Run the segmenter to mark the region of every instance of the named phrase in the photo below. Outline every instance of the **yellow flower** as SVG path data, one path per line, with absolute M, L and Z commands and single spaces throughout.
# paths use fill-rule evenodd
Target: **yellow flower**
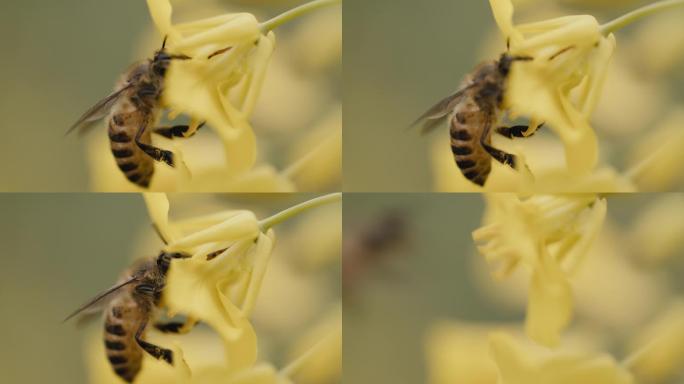
M 160 33 L 168 38 L 167 46 L 175 53 L 187 55 L 194 59 L 180 62 L 174 62 L 167 75 L 166 86 L 164 97 L 168 105 L 177 112 L 186 112 L 199 121 L 207 121 L 209 125 L 215 128 L 224 140 L 233 139 L 246 129 L 250 129 L 247 120 L 250 116 L 261 87 L 267 65 L 274 48 L 275 38 L 272 32 L 263 35 L 259 23 L 252 14 L 244 13 L 228 14 L 182 24 L 172 24 L 172 7 L 168 0 L 147 0 L 150 13 Z M 231 91 L 235 92 L 235 100 L 231 100 Z
M 528 384 L 535 383 L 544 384 L 548 383 L 559 384 L 626 384 L 635 383 L 632 375 L 611 357 L 607 355 L 596 355 L 573 353 L 557 353 L 534 346 L 521 343 L 505 333 L 497 332 L 490 335 L 490 351 L 499 371 L 499 384 Z
M 500 277 L 504 277 L 521 264 L 531 272 L 526 325 L 526 332 L 535 341 L 550 346 L 558 344 L 561 331 L 566 328 L 571 319 L 573 302 L 571 289 L 568 279 L 578 268 L 601 227 L 606 213 L 606 201 L 592 195 L 554 196 L 537 195 L 526 199 L 510 194 L 491 194 L 486 196 L 488 205 L 482 227 L 473 232 L 473 239 L 480 244 L 477 249 L 489 263 L 500 267 L 495 274 Z
M 293 147 L 291 157 L 292 165 L 285 170 L 284 174 L 295 181 L 301 190 L 309 191 L 326 190 L 340 190 L 342 177 L 342 110 L 341 105 L 335 105 L 328 113 L 301 141 L 298 145 Z
M 681 149 L 684 144 L 684 109 L 677 107 L 667 114 L 662 121 L 657 124 L 648 135 L 641 139 L 629 155 L 629 162 L 632 167 L 632 176 L 642 191 L 660 191 L 677 189 L 684 180 L 681 170 L 681 165 L 684 160 L 684 153 Z
M 498 375 L 496 365 L 490 357 L 487 336 L 492 329 L 498 327 L 479 324 L 453 323 L 441 322 L 432 326 L 427 335 L 425 343 L 427 363 L 428 381 L 431 384 L 472 383 L 483 384 L 496 384 Z M 499 330 L 504 327 L 498 326 Z
M 499 382 L 499 371 L 491 349 L 490 335 L 500 332 L 505 332 L 517 339 L 524 338 L 524 334 L 518 325 L 514 323 L 471 323 L 459 321 L 448 322 L 440 321 L 429 328 L 425 342 L 428 375 L 430 384 L 470 383 L 485 384 L 495 384 Z M 586 329 L 574 329 L 564 340 L 563 344 L 558 348 L 554 349 L 554 354 L 585 354 L 589 352 L 602 350 L 605 346 L 601 336 Z M 537 383 L 532 380 L 528 383 Z
M 180 313 L 208 324 L 220 334 L 225 344 L 227 364 L 231 368 L 244 368 L 253 365 L 256 360 L 256 335 L 248 319 L 254 307 L 273 247 L 274 237 L 273 230 L 261 234 L 258 221 L 251 211 L 229 211 L 184 221 L 172 222 L 168 220 L 168 202 L 162 194 L 145 194 L 152 221 L 169 242 L 165 250 L 176 252 L 184 252 L 193 255 L 190 259 L 175 261 L 168 274 L 163 303 L 172 315 Z
M 298 340 L 295 343 L 291 349 L 290 354 L 295 362 L 297 356 L 305 356 L 307 351 L 314 352 L 305 360 L 288 368 L 288 376 L 293 378 L 294 382 L 302 384 L 314 384 L 339 382 L 342 375 L 342 305 L 338 304 L 331 308 L 328 314 Z
M 629 237 L 632 241 L 634 248 L 638 251 L 636 255 L 644 262 L 652 264 L 659 264 L 675 256 L 680 256 L 684 243 L 684 208 L 684 197 L 680 194 L 666 194 L 648 205 L 635 220 Z
M 598 100 L 609 63 L 615 48 L 615 40 L 613 35 L 604 36 L 596 19 L 589 15 L 568 16 L 527 24 L 513 25 L 513 6 L 510 0 L 489 0 L 496 21 L 505 38 L 510 42 L 510 54 L 516 56 L 529 56 L 534 60 L 513 65 L 509 77 L 504 106 L 511 111 L 513 116 L 524 115 L 538 122 L 544 121 L 564 142 L 567 169 L 574 174 L 586 173 L 595 167 L 598 159 L 598 146 L 596 136 L 588 120 Z M 576 100 L 570 95 L 571 91 L 576 92 Z

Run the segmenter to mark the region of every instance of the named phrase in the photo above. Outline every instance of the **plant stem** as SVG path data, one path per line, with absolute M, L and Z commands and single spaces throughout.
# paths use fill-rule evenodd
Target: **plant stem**
M 664 0 L 644 6 L 615 19 L 600 26 L 600 28 L 603 35 L 607 35 L 620 29 L 646 16 L 671 8 L 679 6 L 684 6 L 684 0 Z
M 315 0 L 310 2 L 289 10 L 262 23 L 261 22 L 260 28 L 263 33 L 273 30 L 283 24 L 320 8 L 341 3 L 342 0 Z
M 321 196 L 307 201 L 286 209 L 269 217 L 259 221 L 259 226 L 263 232 L 274 226 L 283 222 L 295 216 L 313 208 L 339 201 L 343 198 L 341 193 L 332 193 L 327 195 Z

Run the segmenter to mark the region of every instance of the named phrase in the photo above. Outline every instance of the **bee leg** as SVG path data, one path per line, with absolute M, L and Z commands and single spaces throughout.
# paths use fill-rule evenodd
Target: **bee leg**
M 483 148 L 495 159 L 504 165 L 508 165 L 514 169 L 516 169 L 516 165 L 517 159 L 515 155 L 506 152 L 496 148 L 488 144 L 486 140 L 490 137 L 491 125 L 486 125 L 482 134 L 480 138 L 480 143 Z
M 155 323 L 154 326 L 155 328 L 164 333 L 184 334 L 190 331 L 194 325 L 198 322 L 195 320 L 188 319 L 184 322 L 177 322 L 159 323 Z
M 529 126 L 523 125 L 516 125 L 518 126 L 507 127 L 503 126 L 496 129 L 497 133 L 508 138 L 519 137 L 523 138 L 532 136 L 536 131 L 532 132 L 531 134 L 527 135 L 527 131 L 531 128 Z M 545 124 L 543 123 L 536 128 L 539 129 Z
M 170 139 L 177 137 L 184 138 L 193 136 L 197 131 L 205 125 L 205 122 L 202 122 L 198 127 L 196 131 L 189 136 L 185 136 L 186 132 L 190 129 L 188 125 L 179 125 L 168 127 L 163 127 L 155 128 L 153 132 L 160 135 Z
M 174 167 L 174 154 L 170 151 L 161 149 L 148 144 L 142 143 L 140 139 L 145 130 L 145 126 L 143 124 L 136 133 L 135 140 L 137 146 L 156 161 L 162 161 L 169 165 L 169 166 Z
M 507 165 L 514 169 L 516 169 L 517 160 L 516 156 L 483 143 L 484 148 L 491 156 L 502 164 Z
M 148 353 L 157 359 L 162 359 L 170 364 L 173 364 L 173 353 L 171 350 L 163 348 L 158 346 L 142 340 L 142 335 L 148 322 L 143 322 L 138 329 L 135 336 L 135 339 L 139 346 Z

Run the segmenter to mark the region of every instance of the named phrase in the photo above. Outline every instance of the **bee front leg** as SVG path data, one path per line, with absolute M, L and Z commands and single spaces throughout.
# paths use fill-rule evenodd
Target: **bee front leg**
M 168 333 L 183 334 L 187 333 L 197 324 L 198 320 L 188 318 L 185 322 L 177 322 L 159 323 L 155 323 L 154 326 L 155 328 L 164 333 Z
M 185 136 L 190 127 L 187 125 L 181 125 L 162 127 L 155 128 L 153 132 L 160 135 L 170 139 L 174 137 L 184 138 L 193 136 L 197 131 L 205 125 L 205 122 L 202 122 L 193 133 L 189 136 Z
M 142 125 L 137 132 L 135 137 L 135 141 L 138 147 L 155 160 L 164 162 L 170 166 L 174 168 L 174 154 L 170 151 L 161 149 L 148 144 L 142 143 L 140 140 L 142 136 L 145 131 L 145 125 Z
M 173 353 L 171 350 L 164 348 L 158 346 L 142 340 L 142 335 L 145 329 L 147 322 L 146 321 L 141 324 L 136 333 L 135 339 L 139 346 L 148 353 L 157 359 L 162 359 L 170 364 L 173 364 Z
M 516 125 L 518 126 L 507 127 L 503 126 L 496 129 L 497 133 L 508 138 L 519 137 L 523 138 L 532 136 L 536 131 L 532 132 L 531 134 L 527 135 L 527 131 L 531 128 L 526 125 Z M 545 124 L 543 123 L 536 128 L 539 129 Z

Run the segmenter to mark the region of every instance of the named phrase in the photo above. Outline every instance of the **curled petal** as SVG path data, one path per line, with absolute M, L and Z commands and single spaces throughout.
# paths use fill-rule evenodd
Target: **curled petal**
M 162 35 L 163 36 L 168 36 L 170 41 L 177 41 L 181 35 L 172 27 L 172 7 L 169 0 L 147 0 L 149 11 L 155 25 Z
M 512 2 L 509 0 L 489 0 L 490 5 L 496 22 L 499 28 L 507 39 L 511 39 L 509 41 L 511 47 L 515 47 L 523 41 L 523 35 L 513 26 L 513 18 L 514 10 Z
M 221 241 L 226 242 L 235 241 L 245 239 L 252 239 L 256 238 L 259 232 L 258 221 L 252 212 L 244 211 L 233 216 L 223 222 L 212 226 L 201 231 L 190 234 L 169 244 L 166 250 L 173 251 L 189 251 L 194 247 L 202 244 Z
M 172 241 L 177 238 L 177 235 L 170 225 L 168 217 L 169 211 L 169 202 L 165 193 L 144 193 L 143 195 L 151 221 L 156 227 L 165 241 Z

